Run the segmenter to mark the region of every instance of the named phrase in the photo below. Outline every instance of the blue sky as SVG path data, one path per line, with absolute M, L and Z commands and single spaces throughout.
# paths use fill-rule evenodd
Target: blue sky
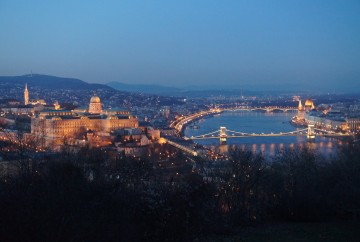
M 21 75 L 29 72 L 77 78 L 90 82 L 104 83 L 114 81 L 129 83 L 153 83 L 170 86 L 207 85 L 242 87 L 301 87 L 305 86 L 324 87 L 335 90 L 349 90 L 360 89 L 360 1 L 279 0 L 219 1 L 208 0 L 120 1 L 66 1 L 36 1 L 0 0 L 0 75 Z

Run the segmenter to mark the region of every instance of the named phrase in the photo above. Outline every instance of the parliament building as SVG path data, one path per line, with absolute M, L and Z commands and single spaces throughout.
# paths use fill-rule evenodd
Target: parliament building
M 34 136 L 43 138 L 43 146 L 61 146 L 61 144 L 67 141 L 82 140 L 86 138 L 86 134 L 90 132 L 105 136 L 109 135 L 111 131 L 127 128 L 138 128 L 138 121 L 137 117 L 131 115 L 129 111 L 123 110 L 115 110 L 111 109 L 107 110 L 103 110 L 100 98 L 95 95 L 90 98 L 89 108 L 70 110 L 49 110 L 36 113 L 31 120 L 31 132 Z

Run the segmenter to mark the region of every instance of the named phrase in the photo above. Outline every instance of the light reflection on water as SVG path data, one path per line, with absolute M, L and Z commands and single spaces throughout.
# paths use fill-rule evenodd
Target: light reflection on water
M 211 117 L 197 121 L 198 129 L 192 129 L 188 127 L 184 130 L 187 137 L 200 135 L 212 132 L 218 130 L 220 126 L 224 126 L 229 130 L 248 133 L 276 133 L 294 131 L 294 130 L 303 129 L 292 126 L 289 121 L 296 113 L 292 112 L 288 113 L 268 113 L 241 111 L 234 112 L 225 112 L 218 116 Z M 238 146 L 241 150 L 250 150 L 255 153 L 260 152 L 267 156 L 272 156 L 285 148 L 295 149 L 307 147 L 311 150 L 318 150 L 322 154 L 327 157 L 335 155 L 336 150 L 336 146 L 344 144 L 343 142 L 334 138 L 320 137 L 316 137 L 315 141 L 308 142 L 306 136 L 282 136 L 278 137 L 257 137 L 235 138 L 227 138 L 227 145 L 219 146 L 219 140 L 213 139 L 196 140 L 196 142 L 217 150 L 221 152 L 226 151 L 234 145 Z
M 217 144 L 205 145 L 205 146 L 209 147 L 213 150 L 221 153 L 225 153 L 232 149 L 234 149 L 236 145 L 240 150 L 244 151 L 246 150 L 250 150 L 254 153 L 261 153 L 267 156 L 274 156 L 278 152 L 285 148 L 294 149 L 301 149 L 306 147 L 310 150 L 316 151 L 320 151 L 320 153 L 326 157 L 330 157 L 336 154 L 336 150 L 333 143 L 335 142 L 336 144 L 341 146 L 337 140 L 331 140 L 324 142 L 313 142 L 295 143 L 283 144 L 285 143 L 255 144 L 257 143 L 251 144 L 229 144 L 221 145 Z

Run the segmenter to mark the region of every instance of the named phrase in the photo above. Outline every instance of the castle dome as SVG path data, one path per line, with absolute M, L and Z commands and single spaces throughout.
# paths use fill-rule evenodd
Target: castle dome
M 92 114 L 100 114 L 102 111 L 102 107 L 100 98 L 98 96 L 94 95 L 95 96 L 92 96 L 90 100 L 88 112 Z
M 99 97 L 95 95 L 91 97 L 90 102 L 91 103 L 101 103 L 101 101 Z

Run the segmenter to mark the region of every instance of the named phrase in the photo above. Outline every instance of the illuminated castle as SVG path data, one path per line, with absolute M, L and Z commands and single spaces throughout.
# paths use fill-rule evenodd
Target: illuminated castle
M 102 110 L 101 100 L 98 96 L 95 95 L 91 97 L 88 109 L 66 110 L 55 110 L 43 111 L 35 114 L 31 121 L 31 133 L 37 137 L 43 137 L 45 147 L 50 145 L 58 146 L 66 141 L 79 139 L 83 139 L 88 132 L 101 134 L 107 136 L 112 131 L 125 128 L 138 128 L 138 121 L 137 117 L 131 115 L 129 111 L 123 110 Z
M 300 111 L 307 111 L 307 112 L 315 108 L 314 103 L 311 99 L 307 98 L 303 106 L 300 99 L 299 98 L 299 102 L 298 109 Z
M 312 100 L 308 98 L 309 99 L 306 99 L 304 106 L 305 111 L 309 111 L 315 108 L 314 104 Z

